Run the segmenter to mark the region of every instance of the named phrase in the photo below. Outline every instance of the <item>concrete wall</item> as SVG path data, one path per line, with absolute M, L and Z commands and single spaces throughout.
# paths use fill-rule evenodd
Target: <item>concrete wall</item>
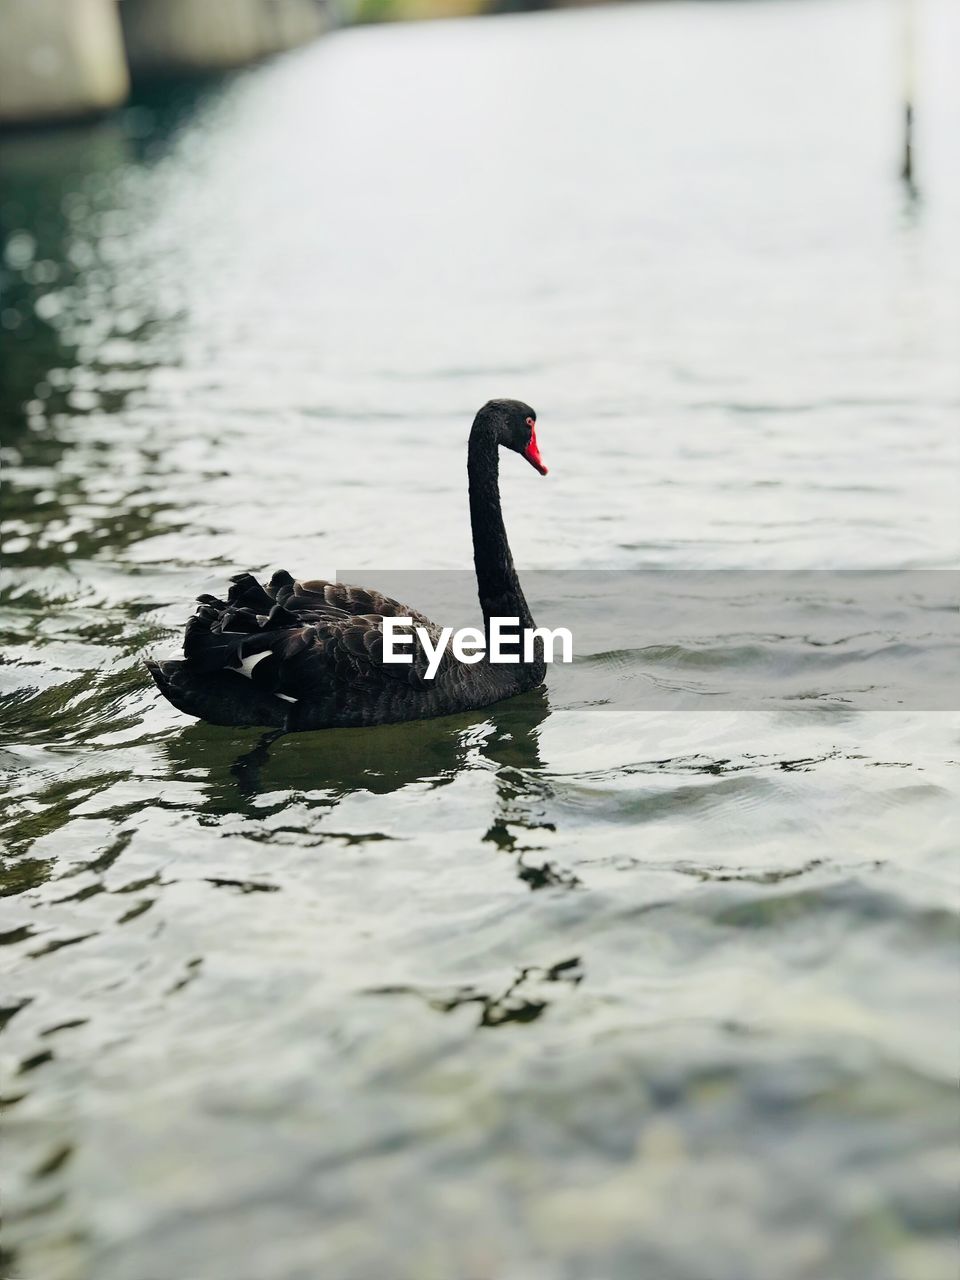
M 323 7 L 314 0 L 123 0 L 120 7 L 131 73 L 135 77 L 205 72 L 242 65 L 274 52 L 306 42 L 321 33 L 326 25 Z
M 86 115 L 118 105 L 127 95 L 129 83 L 120 23 L 115 0 L 0 0 L 0 123 L 19 123 Z
M 203 73 L 242 65 L 313 39 L 326 29 L 335 0 L 322 4 L 315 0 L 0 0 L 0 126 L 86 116 L 121 104 L 128 94 L 130 78 Z

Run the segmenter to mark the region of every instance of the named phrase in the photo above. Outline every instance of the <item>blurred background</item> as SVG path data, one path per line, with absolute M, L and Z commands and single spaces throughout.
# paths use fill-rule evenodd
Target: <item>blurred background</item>
M 880 674 L 932 669 L 954 610 L 958 541 L 960 7 L 952 0 L 678 0 L 472 16 L 474 0 L 118 0 L 0 0 L 0 443 L 3 537 L 0 685 L 0 1058 L 4 1162 L 0 1273 L 39 1280 L 742 1280 L 954 1280 L 957 1169 L 957 708 L 858 711 L 834 690 L 869 655 Z M 667 640 L 582 653 L 538 691 L 482 714 L 372 731 L 298 735 L 262 751 L 257 733 L 188 723 L 153 691 L 141 659 L 174 653 L 193 598 L 243 568 L 377 580 L 386 571 L 470 568 L 464 444 L 474 411 L 493 395 L 532 402 L 549 477 L 503 462 L 505 518 L 518 568 L 671 572 L 722 570 L 924 571 L 945 584 L 928 626 L 909 638 L 867 617 L 842 628 L 809 583 L 777 626 L 732 625 L 748 574 L 731 574 L 731 601 Z M 574 577 L 544 575 L 532 604 L 539 622 L 559 626 L 576 606 Z M 748 709 L 729 690 L 780 675 L 798 691 L 790 705 Z M 657 710 L 624 706 L 624 690 L 657 687 Z

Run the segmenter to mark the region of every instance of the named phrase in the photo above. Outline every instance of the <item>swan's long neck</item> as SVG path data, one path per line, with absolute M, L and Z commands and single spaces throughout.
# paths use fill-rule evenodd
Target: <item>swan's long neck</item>
M 468 450 L 469 499 L 475 564 L 479 598 L 486 626 L 491 617 L 518 617 L 521 629 L 535 626 L 517 577 L 503 521 L 499 488 L 499 451 L 495 433 L 485 422 L 477 420 L 471 432 Z

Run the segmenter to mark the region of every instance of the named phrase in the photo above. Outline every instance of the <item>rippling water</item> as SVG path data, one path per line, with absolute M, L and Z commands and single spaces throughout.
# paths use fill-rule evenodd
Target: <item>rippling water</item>
M 480 714 L 385 730 L 299 735 L 260 749 L 258 734 L 189 723 L 156 696 L 139 660 L 172 651 L 192 597 L 240 567 L 364 575 L 470 565 L 463 445 L 473 410 L 491 395 L 521 396 L 537 406 L 549 480 L 507 458 L 502 484 L 517 564 L 545 570 L 949 569 L 957 567 L 957 232 L 960 204 L 951 85 L 956 12 L 946 0 L 921 3 L 918 199 L 897 186 L 899 63 L 895 6 L 867 0 L 783 0 L 782 4 L 656 5 L 342 33 L 284 59 L 172 100 L 147 100 L 100 127 L 3 141 L 5 260 L 2 979 L 5 1274 L 60 1280 L 949 1280 L 956 1183 L 958 714 L 947 695 L 915 710 L 859 711 L 821 698 L 809 618 L 785 636 L 697 630 L 588 651 L 543 690 Z M 801 701 L 767 710 L 699 694 L 702 670 L 720 693 L 781 664 L 785 643 L 808 685 Z M 623 705 L 630 680 L 664 677 L 686 693 L 675 709 Z M 561 588 L 538 602 L 556 626 L 579 601 Z M 923 637 L 893 665 L 926 661 Z

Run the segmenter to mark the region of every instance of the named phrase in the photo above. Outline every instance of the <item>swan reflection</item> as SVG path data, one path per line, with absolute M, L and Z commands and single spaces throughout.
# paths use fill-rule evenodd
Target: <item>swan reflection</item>
M 540 732 L 550 710 L 546 688 L 540 687 L 479 712 L 365 729 L 344 729 L 291 734 L 275 731 L 260 735 L 233 733 L 197 722 L 164 743 L 172 777 L 189 777 L 201 784 L 200 823 L 230 827 L 239 821 L 244 835 L 270 845 L 288 838 L 317 846 L 334 837 L 327 819 L 347 800 L 362 793 L 383 797 L 410 787 L 437 789 L 451 785 L 464 771 L 492 766 L 496 793 L 483 839 L 514 858 L 519 876 L 533 889 L 554 885 L 575 886 L 577 877 L 539 858 L 535 834 L 554 829 L 547 816 L 550 787 L 540 755 Z M 295 815 L 295 825 L 276 826 L 269 820 Z M 365 832 L 354 837 L 359 841 L 386 837 L 381 833 Z

